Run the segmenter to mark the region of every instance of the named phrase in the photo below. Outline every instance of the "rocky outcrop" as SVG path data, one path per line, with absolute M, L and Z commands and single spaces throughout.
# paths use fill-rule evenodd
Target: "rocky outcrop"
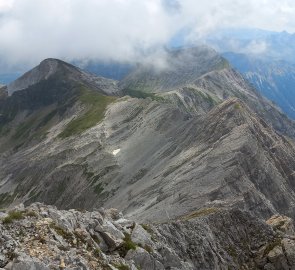
M 143 270 L 178 269 L 186 270 L 199 269 L 277 269 L 287 270 L 295 268 L 295 244 L 294 225 L 291 219 L 281 216 L 276 216 L 266 222 L 253 217 L 249 213 L 238 210 L 227 210 L 216 212 L 204 212 L 200 215 L 191 215 L 178 220 L 156 225 L 148 224 L 139 224 L 124 218 L 122 214 L 115 209 L 104 210 L 100 209 L 92 212 L 73 210 L 58 210 L 54 207 L 36 203 L 26 208 L 20 205 L 6 212 L 1 212 L 0 235 L 0 267 L 9 270 L 29 270 L 66 269 L 71 270 L 85 269 L 139 269 Z

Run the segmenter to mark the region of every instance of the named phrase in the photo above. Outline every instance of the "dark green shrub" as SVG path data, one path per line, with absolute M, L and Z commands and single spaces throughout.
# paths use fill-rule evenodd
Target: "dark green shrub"
M 23 212 L 15 210 L 11 211 L 7 214 L 9 215 L 3 219 L 3 224 L 9 224 L 13 222 L 14 220 L 18 220 L 23 219 Z

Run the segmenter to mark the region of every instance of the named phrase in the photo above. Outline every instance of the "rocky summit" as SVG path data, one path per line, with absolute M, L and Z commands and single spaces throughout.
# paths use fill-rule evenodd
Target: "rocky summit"
M 295 123 L 286 116 L 273 104 L 261 95 L 215 51 L 206 47 L 199 47 L 168 52 L 161 67 L 144 64 L 140 65 L 121 81 L 117 81 L 98 77 L 57 59 L 47 59 L 15 81 L 0 89 L 0 207 L 7 210 L 1 212 L 1 267 L 5 269 L 222 269 L 295 269 L 294 243 L 295 169 Z
M 209 208 L 190 214 L 172 222 L 159 224 L 139 224 L 124 218 L 123 214 L 114 208 L 106 210 L 101 208 L 92 212 L 75 210 L 57 210 L 56 207 L 35 203 L 25 208 L 21 205 L 1 213 L 0 233 L 0 269 L 13 270 L 82 269 L 86 270 L 95 269 L 140 269 L 144 270 L 169 269 L 181 269 L 185 270 L 200 269 L 294 269 L 295 259 L 295 233 L 293 220 L 285 216 L 276 215 L 265 221 L 256 218 L 248 213 L 239 210 L 219 211 Z

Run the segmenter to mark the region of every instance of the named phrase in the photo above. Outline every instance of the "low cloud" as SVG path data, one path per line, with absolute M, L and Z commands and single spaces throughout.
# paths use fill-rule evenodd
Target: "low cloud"
M 206 1 L 184 0 L 50 0 L 0 0 L 0 69 L 21 69 L 29 67 L 48 57 L 55 57 L 67 60 L 91 58 L 92 59 L 130 61 L 138 60 L 148 52 L 156 48 L 162 48 L 178 33 L 185 28 L 192 29 L 184 39 L 193 43 L 203 38 L 210 33 L 219 29 L 231 27 L 252 27 L 280 31 L 285 30 L 294 32 L 295 26 L 293 16 L 295 9 L 295 4 L 293 0 L 284 0 L 280 1 L 268 0 L 259 1 L 255 0 L 216 0 Z M 249 49 L 256 51 L 261 51 L 267 48 L 264 44 L 254 42 Z

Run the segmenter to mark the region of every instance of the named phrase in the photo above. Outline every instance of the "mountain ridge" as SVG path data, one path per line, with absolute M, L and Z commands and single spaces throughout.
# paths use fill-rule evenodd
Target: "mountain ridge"
M 91 209 L 100 205 L 119 208 L 128 216 L 141 220 L 160 221 L 176 218 L 186 213 L 203 207 L 230 208 L 243 208 L 265 218 L 277 213 L 293 216 L 291 209 L 294 204 L 294 144 L 281 134 L 286 126 L 285 134 L 292 135 L 292 122 L 279 113 L 275 107 L 261 97 L 237 72 L 226 66 L 220 68 L 215 59 L 222 62 L 222 58 L 210 49 L 208 54 L 203 54 L 204 46 L 196 52 L 197 59 L 202 53 L 202 61 L 195 66 L 203 65 L 203 70 L 210 71 L 196 77 L 185 69 L 186 63 L 176 63 L 187 75 L 179 74 L 184 78 L 190 78 L 187 84 L 179 83 L 172 89 L 146 92 L 144 86 L 135 93 L 139 96 L 127 95 L 123 87 L 114 93 L 112 83 L 109 88 L 101 89 L 99 84 L 91 87 L 97 79 L 90 76 L 91 80 L 85 82 L 85 73 L 72 79 L 72 75 L 50 77 L 39 82 L 48 86 L 48 93 L 68 93 L 72 99 L 61 97 L 62 113 L 56 113 L 55 103 L 46 103 L 46 108 L 41 104 L 41 111 L 22 108 L 8 122 L 4 122 L 0 144 L 0 178 L 1 206 L 24 202 L 28 204 L 40 200 L 47 204 L 53 204 L 63 208 L 82 208 Z M 24 90 L 17 91 L 5 99 L 0 105 L 23 95 L 31 101 L 40 99 L 34 95 L 34 85 Z M 40 85 L 36 84 L 36 91 L 43 96 Z M 34 137 L 39 130 L 44 132 L 40 138 Z M 56 83 L 56 87 L 47 84 L 51 79 Z M 176 74 L 165 73 L 166 79 Z M 209 65 L 205 65 L 208 56 Z M 147 79 L 150 73 L 144 74 Z M 56 98 L 55 94 L 49 97 Z
M 182 104 L 182 108 L 191 108 L 193 111 L 187 110 L 188 113 L 196 112 L 197 114 L 206 112 L 195 107 L 193 103 L 202 98 L 204 104 L 200 106 L 206 110 L 211 109 L 214 104 L 217 104 L 230 97 L 238 97 L 250 106 L 252 110 L 282 133 L 294 138 L 295 134 L 295 122 L 285 116 L 279 108 L 265 98 L 256 90 L 236 71 L 228 64 L 228 62 L 215 51 L 211 49 L 205 55 L 204 53 L 208 47 L 204 46 L 200 48 L 195 48 L 185 49 L 182 54 L 178 49 L 176 57 L 173 53 L 167 55 L 169 68 L 159 71 L 155 68 L 144 65 L 123 79 L 119 84 L 119 86 L 125 94 L 133 94 L 138 92 L 151 93 L 155 93 L 160 96 L 173 102 Z M 169 97 L 169 93 L 175 94 L 175 90 L 179 98 Z M 186 88 L 192 91 L 182 91 Z M 186 104 L 187 99 L 190 104 Z M 208 57 L 208 64 L 206 61 Z

